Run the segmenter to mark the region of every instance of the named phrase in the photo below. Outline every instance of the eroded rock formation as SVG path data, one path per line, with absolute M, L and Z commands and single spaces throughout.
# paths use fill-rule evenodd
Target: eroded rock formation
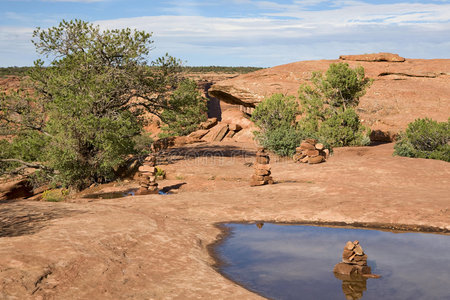
M 342 60 L 358 61 L 379 62 L 404 62 L 405 58 L 401 57 L 397 54 L 387 53 L 374 53 L 374 54 L 352 55 L 342 55 L 338 58 Z
M 389 61 L 345 61 L 353 68 L 359 65 L 364 67 L 366 76 L 375 80 L 365 95 L 361 98 L 357 111 L 361 118 L 364 125 L 369 126 L 373 131 L 372 140 L 383 141 L 391 141 L 399 131 L 404 130 L 408 124 L 418 118 L 428 117 L 441 122 L 447 120 L 450 110 L 450 59 L 409 59 L 401 63 Z M 238 76 L 234 78 L 218 82 L 210 88 L 209 93 L 224 102 L 244 106 L 245 112 L 249 111 L 265 98 L 275 93 L 280 93 L 297 96 L 300 84 L 309 83 L 313 71 L 326 71 L 331 63 L 343 62 L 340 60 L 319 60 L 317 61 L 301 61 L 262 70 Z

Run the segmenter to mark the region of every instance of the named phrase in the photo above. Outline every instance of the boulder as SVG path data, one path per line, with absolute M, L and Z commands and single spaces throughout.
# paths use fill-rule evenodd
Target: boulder
M 207 134 L 210 130 L 208 129 L 202 129 L 195 131 L 188 135 L 188 137 L 200 139 Z
M 229 130 L 228 127 L 228 125 L 224 124 L 218 132 L 216 136 L 214 137 L 213 141 L 219 142 L 223 140 L 223 139 L 227 134 Z
M 0 184 L 0 201 L 17 199 L 29 197 L 33 195 L 33 188 L 32 186 L 27 179 L 23 178 L 21 179 L 3 183 Z
M 217 118 L 210 118 L 208 119 L 204 122 L 201 123 L 199 127 L 201 128 L 199 129 L 209 129 L 215 126 L 218 122 Z
M 220 141 L 225 137 L 228 132 L 228 124 L 220 123 L 218 123 L 218 124 L 209 130 L 211 131 L 204 136 L 203 136 L 202 140 L 210 142 L 219 141 Z
M 238 124 L 229 124 L 229 130 L 232 131 L 236 132 L 241 130 L 243 128 Z

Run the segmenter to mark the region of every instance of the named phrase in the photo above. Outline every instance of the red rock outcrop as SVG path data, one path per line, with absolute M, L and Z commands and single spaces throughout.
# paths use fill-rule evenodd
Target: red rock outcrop
M 357 110 L 364 124 L 368 126 L 374 131 L 373 140 L 391 140 L 400 130 L 404 130 L 408 124 L 418 118 L 428 117 L 438 121 L 446 121 L 450 114 L 450 59 L 409 59 L 402 63 L 392 62 L 345 61 L 353 68 L 360 65 L 365 69 L 366 76 L 375 80 L 372 85 L 361 99 Z M 247 107 L 254 107 L 265 98 L 275 93 L 282 93 L 290 95 L 297 95 L 300 84 L 308 83 L 313 71 L 326 71 L 331 63 L 337 63 L 341 60 L 320 60 L 318 61 L 301 61 L 262 70 L 218 82 L 211 87 L 209 93 L 223 101 L 229 103 L 243 105 Z
M 385 61 L 386 62 L 404 62 L 405 58 L 401 57 L 397 54 L 387 53 L 374 53 L 374 54 L 352 55 L 342 55 L 338 58 L 342 60 L 357 61 L 379 62 Z

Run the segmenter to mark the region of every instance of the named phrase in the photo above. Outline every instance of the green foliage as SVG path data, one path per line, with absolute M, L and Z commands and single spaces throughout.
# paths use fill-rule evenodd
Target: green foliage
M 67 196 L 68 196 L 69 192 L 67 189 L 55 189 L 51 190 L 47 190 L 43 192 L 42 197 L 42 201 L 51 202 L 59 202 L 64 201 Z
M 361 66 L 352 70 L 347 63 L 331 64 L 325 75 L 315 72 L 312 77 L 313 86 L 302 85 L 299 90 L 299 98 L 302 109 L 302 118 L 299 123 L 300 128 L 307 132 L 316 132 L 319 139 L 324 143 L 334 147 L 366 145 L 370 143 L 370 130 L 362 125 L 358 116 L 353 108 L 357 106 L 359 102 L 359 98 L 365 94 L 366 90 L 371 85 L 371 80 L 364 77 L 364 70 Z
M 182 67 L 183 72 L 188 73 L 207 73 L 211 72 L 218 73 L 226 73 L 231 74 L 235 73 L 244 74 L 260 70 L 263 68 L 255 67 L 237 67 L 217 66 L 186 66 Z
M 361 125 L 359 117 L 353 108 L 349 108 L 341 112 L 333 115 L 329 118 L 322 122 L 318 134 L 319 139 L 325 143 L 323 144 L 331 145 L 334 147 L 366 145 L 370 144 L 369 131 Z
M 166 175 L 165 169 L 164 171 L 162 168 L 158 167 L 156 167 L 156 170 L 155 175 L 157 179 L 165 179 Z
M 252 115 L 252 121 L 260 128 L 260 132 L 255 132 L 255 136 L 259 143 L 266 148 L 280 155 L 284 156 L 291 155 L 295 152 L 295 148 L 299 145 L 304 136 L 301 131 L 298 130 L 295 124 L 296 117 L 300 112 L 295 97 L 282 95 L 283 94 L 276 94 L 262 102 L 256 107 Z
M 394 155 L 442 160 L 450 162 L 450 117 L 447 122 L 438 122 L 425 117 L 424 119 L 418 119 L 409 124 L 405 132 L 401 132 L 394 148 Z
M 162 112 L 161 117 L 162 121 L 167 124 L 167 125 L 161 129 L 165 132 L 160 137 L 175 136 L 184 136 L 196 130 L 199 124 L 207 119 L 207 101 L 199 92 L 195 81 L 186 79 L 180 83 L 178 87 L 170 97 L 168 101 L 167 109 Z
M 26 153 L 33 153 L 40 147 L 40 155 L 22 155 L 23 160 L 45 159 L 44 165 L 54 171 L 53 179 L 65 185 L 81 189 L 95 182 L 105 182 L 115 178 L 114 170 L 125 162 L 127 155 L 143 150 L 141 146 L 137 146 L 144 122 L 144 113 L 158 114 L 166 104 L 166 98 L 178 83 L 177 74 L 180 70 L 178 61 L 168 55 L 153 62 L 151 68 L 147 64 L 147 58 L 152 46 L 151 35 L 146 32 L 128 29 L 117 29 L 101 31 L 98 27 L 83 21 L 61 21 L 60 25 L 46 30 L 37 29 L 33 35 L 37 51 L 51 60 L 50 66 L 45 66 L 42 60 L 37 60 L 28 75 L 30 85 L 11 94 L 1 93 L 0 98 L 1 109 L 0 120 L 7 128 L 3 134 L 20 134 L 24 132 L 33 131 L 36 136 L 32 136 L 32 144 L 17 141 L 17 148 Z

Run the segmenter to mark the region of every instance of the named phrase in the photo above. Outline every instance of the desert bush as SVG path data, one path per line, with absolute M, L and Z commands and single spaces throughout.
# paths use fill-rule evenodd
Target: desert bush
M 251 118 L 259 128 L 260 132 L 255 132 L 255 137 L 261 145 L 280 155 L 292 155 L 302 139 L 311 138 L 317 139 L 329 149 L 333 147 L 365 145 L 370 143 L 370 130 L 362 125 L 358 116 L 353 108 L 358 105 L 360 97 L 364 95 L 367 88 L 371 83 L 370 79 L 365 78 L 364 70 L 361 66 L 352 70 L 346 62 L 345 63 L 331 64 L 326 73 L 315 72 L 311 79 L 312 85 L 301 85 L 299 91 L 298 102 L 295 97 L 276 94 L 257 105 Z M 301 116 L 300 120 L 296 122 L 297 116 Z
M 51 190 L 47 190 L 43 192 L 42 197 L 42 201 L 51 202 L 59 202 L 64 201 L 69 194 L 69 190 L 65 189 L 53 189 Z
M 371 84 L 371 80 L 365 77 L 364 69 L 360 66 L 352 70 L 347 63 L 331 64 L 325 75 L 318 72 L 313 73 L 312 80 L 312 85 L 301 85 L 299 91 L 299 99 L 301 106 L 302 117 L 298 124 L 301 129 L 306 132 L 314 132 L 322 143 L 326 144 L 332 147 L 351 146 L 366 145 L 370 143 L 370 130 L 362 125 L 358 116 L 354 109 L 359 104 L 359 98 L 363 96 L 366 90 Z
M 394 155 L 410 157 L 434 159 L 442 160 L 450 162 L 450 119 L 446 122 L 438 122 L 428 118 L 418 119 L 409 124 L 405 132 L 400 133 L 394 148 Z
M 296 116 L 300 113 L 297 101 L 294 96 L 287 96 L 280 94 L 276 94 L 265 100 L 256 106 L 251 118 L 260 129 L 260 131 L 255 132 L 255 137 L 261 145 L 278 154 L 284 156 L 292 155 L 304 136 L 301 131 L 298 130 L 295 122 Z
M 322 122 L 317 134 L 320 141 L 327 145 L 331 145 L 332 147 L 353 146 L 370 145 L 370 137 L 369 139 L 370 132 L 367 128 L 361 125 L 359 117 L 353 108 L 349 108 L 341 112 L 333 115 Z
M 195 81 L 187 79 L 182 81 L 174 92 L 170 97 L 168 101 L 167 108 L 161 113 L 161 120 L 168 125 L 162 127 L 163 133 L 159 136 L 162 138 L 170 136 L 182 136 L 187 135 L 197 129 L 199 124 L 207 119 L 207 100 L 201 96 Z

